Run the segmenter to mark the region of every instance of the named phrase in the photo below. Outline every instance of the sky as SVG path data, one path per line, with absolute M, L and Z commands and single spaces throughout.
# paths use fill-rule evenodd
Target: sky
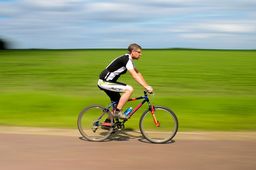
M 0 0 L 0 38 L 6 40 L 11 43 L 11 47 L 20 49 L 27 48 L 48 48 L 52 49 L 91 48 L 125 48 L 131 43 L 138 43 L 144 48 L 185 48 L 230 49 L 256 49 L 256 0 Z

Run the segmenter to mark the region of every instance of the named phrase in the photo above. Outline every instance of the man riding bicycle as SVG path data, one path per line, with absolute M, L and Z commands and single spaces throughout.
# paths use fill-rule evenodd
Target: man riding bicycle
M 128 70 L 129 72 L 136 81 L 150 93 L 154 92 L 153 91 L 153 88 L 147 84 L 142 75 L 138 70 L 138 69 L 134 67 L 133 60 L 137 60 L 141 57 L 142 53 L 142 49 L 140 45 L 134 43 L 129 45 L 128 50 L 129 53 L 121 56 L 115 59 L 103 70 L 99 76 L 98 85 L 99 88 L 104 91 L 109 96 L 111 101 L 114 102 L 118 102 L 116 109 L 113 114 L 114 117 L 117 117 L 121 119 L 127 119 L 127 117 L 122 111 L 122 109 L 125 104 L 133 93 L 133 87 L 129 85 L 127 85 L 123 83 L 117 82 L 118 78 L 123 74 L 125 74 Z M 120 93 L 124 93 L 121 96 Z

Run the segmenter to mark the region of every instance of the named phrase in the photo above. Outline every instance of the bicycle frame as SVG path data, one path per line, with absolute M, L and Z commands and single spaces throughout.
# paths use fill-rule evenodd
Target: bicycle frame
M 134 98 L 131 98 L 127 101 L 130 102 L 138 100 L 145 99 L 135 107 L 129 115 L 128 119 L 129 118 L 138 110 L 139 110 L 144 103 L 147 102 L 150 110 L 151 110 L 151 114 L 153 110 L 154 113 L 154 109 L 149 100 L 148 95 L 147 97 L 147 92 L 144 91 L 144 96 L 142 96 Z
M 129 119 L 124 120 L 123 123 L 125 122 L 132 117 L 132 114 L 133 116 L 135 112 L 140 109 L 145 102 L 147 102 L 149 107 L 149 111 L 150 110 L 153 117 L 153 120 L 156 126 L 159 127 L 160 125 L 159 120 L 158 122 L 154 113 L 155 110 L 153 104 L 152 106 L 150 102 L 146 91 L 144 91 L 144 96 L 142 96 L 134 98 L 131 98 L 127 101 L 130 102 L 138 100 L 142 100 L 143 98 L 143 101 L 136 106 L 129 115 L 128 118 Z M 109 105 L 108 110 L 111 106 L 114 108 L 116 107 L 114 107 L 117 103 L 116 102 L 113 102 Z

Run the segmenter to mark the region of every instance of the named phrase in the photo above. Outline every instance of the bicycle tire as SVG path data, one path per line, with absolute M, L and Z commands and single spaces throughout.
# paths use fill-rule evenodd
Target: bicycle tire
M 103 106 L 97 105 L 92 105 L 85 108 L 80 112 L 78 117 L 77 124 L 79 131 L 82 136 L 89 141 L 93 141 L 98 142 L 106 140 L 111 134 L 113 130 L 113 128 L 114 127 L 110 126 L 106 129 L 107 128 L 103 128 L 102 124 L 105 120 L 106 118 L 110 118 L 111 122 L 109 123 L 113 124 L 113 119 L 110 112 L 106 110 Z
M 153 108 L 155 108 L 154 112 L 157 120 L 160 124 L 158 128 L 154 122 L 153 117 L 150 110 L 149 109 L 144 112 L 141 117 L 139 125 L 142 136 L 149 141 L 153 143 L 166 143 L 173 139 L 176 134 L 178 130 L 178 121 L 177 117 L 173 111 L 166 107 L 160 106 L 156 106 Z

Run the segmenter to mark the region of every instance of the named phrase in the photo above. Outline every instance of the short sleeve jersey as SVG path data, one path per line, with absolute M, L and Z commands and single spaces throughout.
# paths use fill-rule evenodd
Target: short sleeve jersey
M 127 71 L 128 70 L 134 69 L 134 65 L 131 56 L 129 54 L 125 54 L 125 55 L 119 57 L 115 59 L 107 66 L 105 70 L 103 70 L 99 76 L 99 78 L 105 81 L 116 82 L 120 75 L 125 74 Z

